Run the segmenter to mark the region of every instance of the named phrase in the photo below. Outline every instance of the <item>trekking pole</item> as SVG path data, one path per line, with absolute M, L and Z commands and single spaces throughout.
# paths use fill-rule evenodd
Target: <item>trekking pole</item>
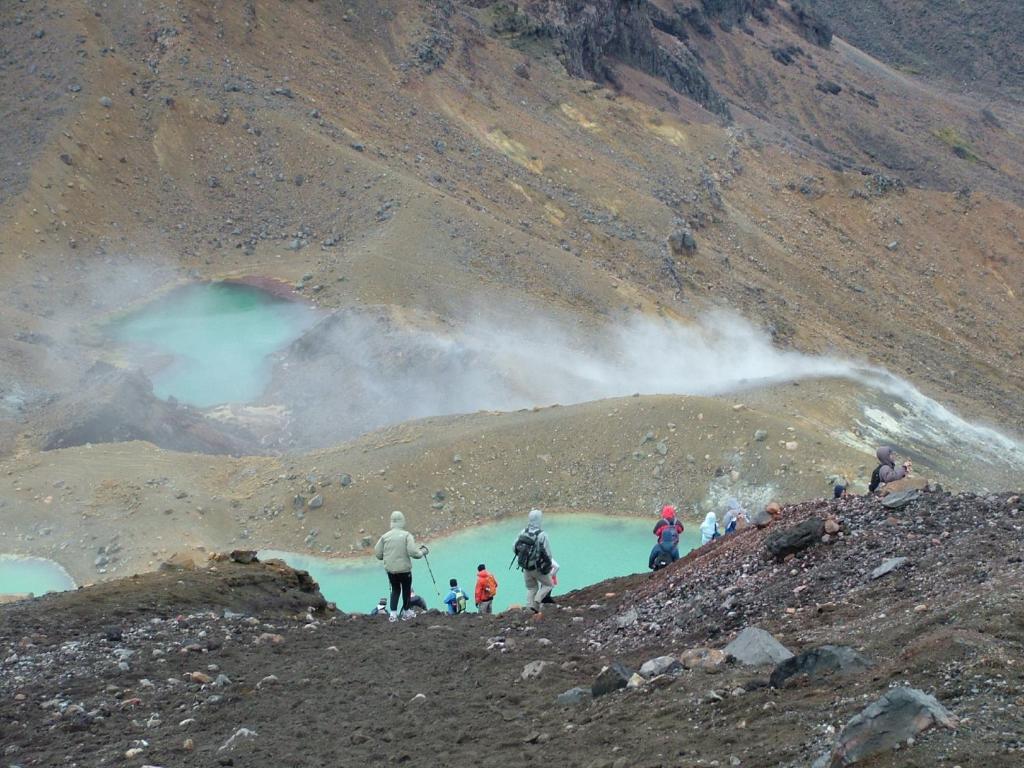
M 435 592 L 440 600 L 441 598 L 440 592 L 433 574 L 432 569 L 426 554 L 424 554 L 423 558 L 427 566 L 430 577 L 433 584 L 435 588 Z

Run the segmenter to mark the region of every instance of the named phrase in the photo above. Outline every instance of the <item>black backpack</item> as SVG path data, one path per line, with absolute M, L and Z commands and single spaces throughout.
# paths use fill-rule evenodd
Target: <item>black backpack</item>
M 543 574 L 550 573 L 551 563 L 543 547 L 539 542 L 540 530 L 528 528 L 519 534 L 514 546 L 514 553 L 516 562 L 519 568 L 525 571 L 538 571 Z
M 881 483 L 880 472 L 883 465 L 880 465 L 875 468 L 872 474 L 868 489 L 870 493 L 875 492 Z
M 659 548 L 659 552 L 655 556 L 652 570 L 656 571 L 668 566 L 672 563 L 671 551 L 667 551 L 662 548 Z

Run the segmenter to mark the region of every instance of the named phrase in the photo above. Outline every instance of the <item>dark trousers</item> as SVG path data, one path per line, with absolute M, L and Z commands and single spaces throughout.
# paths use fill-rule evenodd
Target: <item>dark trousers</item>
M 388 577 L 391 589 L 390 598 L 390 611 L 394 613 L 397 609 L 399 594 L 401 594 L 403 612 L 409 609 L 409 603 L 412 580 L 412 576 L 411 572 L 399 573 L 394 573 L 388 572 Z

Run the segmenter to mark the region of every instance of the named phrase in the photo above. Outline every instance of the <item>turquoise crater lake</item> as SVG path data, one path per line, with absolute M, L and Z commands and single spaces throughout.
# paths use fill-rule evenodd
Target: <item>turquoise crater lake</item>
M 0 554 L 0 595 L 40 595 L 49 592 L 63 591 L 75 588 L 75 583 L 65 569 L 54 561 L 42 558 Z
M 316 312 L 304 304 L 280 299 L 263 290 L 242 284 L 216 282 L 191 285 L 178 289 L 112 323 L 107 331 L 113 339 L 126 345 L 132 358 L 142 366 L 152 380 L 155 394 L 162 398 L 172 397 L 198 407 L 250 402 L 260 397 L 269 382 L 271 371 L 270 355 L 296 339 L 316 321 Z
M 649 553 L 656 540 L 652 532 L 655 518 L 632 518 L 587 514 L 551 514 L 544 517 L 544 528 L 549 534 L 555 559 L 560 566 L 554 597 L 607 579 L 646 571 Z M 443 537 L 424 542 L 430 549 L 428 560 L 441 595 L 447 594 L 449 578 L 456 578 L 469 597 L 471 610 L 477 563 L 485 563 L 500 584 L 494 607 L 497 612 L 526 600 L 522 573 L 514 567 L 509 568 L 514 540 L 525 524 L 524 517 L 483 524 Z M 278 557 L 294 568 L 308 571 L 319 584 L 322 593 L 342 610 L 351 613 L 368 613 L 381 597 L 389 594 L 387 578 L 381 562 L 370 556 L 330 558 L 273 550 L 260 550 L 259 557 L 263 560 Z M 422 560 L 413 560 L 413 590 L 424 597 L 430 608 L 442 608 L 426 563 Z M 680 540 L 680 553 L 684 554 L 699 545 L 699 530 L 695 526 L 687 528 Z

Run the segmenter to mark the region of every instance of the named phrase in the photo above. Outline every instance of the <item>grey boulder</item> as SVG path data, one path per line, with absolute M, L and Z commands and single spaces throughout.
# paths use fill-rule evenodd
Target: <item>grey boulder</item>
M 645 678 L 652 678 L 660 675 L 669 674 L 681 670 L 683 666 L 679 659 L 673 656 L 666 655 L 654 658 L 647 661 L 640 667 L 639 674 Z
M 842 768 L 895 748 L 920 733 L 936 725 L 952 729 L 957 727 L 957 718 L 944 707 L 933 696 L 907 686 L 890 690 L 850 720 L 840 733 L 828 762 L 821 763 L 829 768 Z
M 734 657 L 743 664 L 752 666 L 775 665 L 793 657 L 792 653 L 767 632 L 757 627 L 747 627 L 736 638 L 723 649 L 725 653 Z
M 610 666 L 605 667 L 592 684 L 591 691 L 592 696 L 596 698 L 626 687 L 631 677 L 633 672 L 619 662 L 612 662 Z

